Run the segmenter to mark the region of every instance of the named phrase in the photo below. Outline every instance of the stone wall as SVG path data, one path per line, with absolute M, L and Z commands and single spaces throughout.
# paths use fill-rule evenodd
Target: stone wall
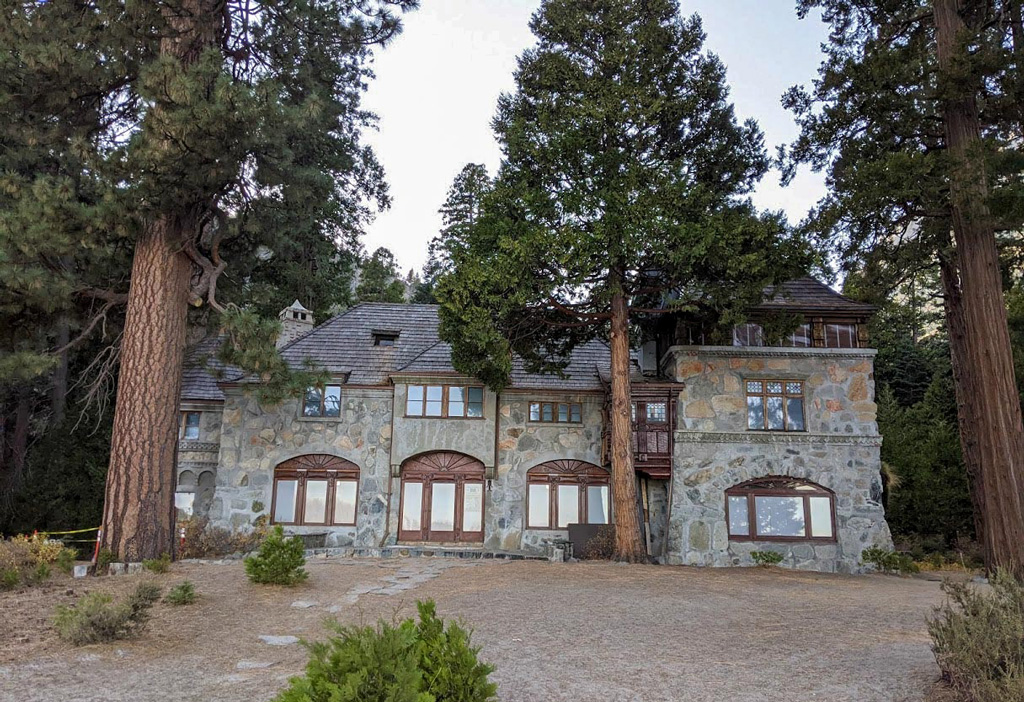
M 450 378 L 434 378 L 403 379 L 402 383 L 396 383 L 394 391 L 395 414 L 394 419 L 394 440 L 391 446 L 390 461 L 394 476 L 398 476 L 401 464 L 409 458 L 427 451 L 449 450 L 467 454 L 483 462 L 488 475 L 492 475 L 495 464 L 495 416 L 496 396 L 491 390 L 484 390 L 483 418 L 468 418 L 448 419 L 424 417 L 405 417 L 405 411 L 408 384 L 458 384 L 461 380 Z M 466 381 L 466 384 L 479 384 L 474 381 Z
M 218 462 L 222 417 L 222 405 L 218 402 L 183 402 L 180 407 L 180 412 L 200 412 L 200 431 L 199 438 L 195 440 L 179 440 L 177 458 L 176 491 L 195 493 L 192 509 L 194 515 L 206 516 L 214 497 L 215 479 Z
M 686 385 L 679 395 L 668 562 L 701 565 L 749 565 L 754 549 L 782 552 L 789 566 L 812 570 L 852 572 L 860 570 L 860 552 L 869 545 L 892 546 L 881 504 L 880 451 L 881 439 L 877 432 L 873 374 L 873 351 L 854 349 L 797 349 L 717 347 L 673 347 L 666 356 L 665 369 Z M 814 482 L 834 492 L 837 522 L 837 540 L 833 542 L 741 542 L 728 540 L 724 490 L 739 483 L 764 476 L 789 476 Z M 806 432 L 747 431 L 744 380 L 803 380 L 804 384 Z
M 377 547 L 384 538 L 390 486 L 390 469 L 392 389 L 382 388 L 342 388 L 341 416 L 337 418 L 302 418 L 299 400 L 289 400 L 273 407 L 262 407 L 254 396 L 237 389 L 228 390 L 224 406 L 216 494 L 210 509 L 210 518 L 213 525 L 231 528 L 247 528 L 258 516 L 271 513 L 273 469 L 282 462 L 304 454 L 328 454 L 350 460 L 361 468 L 357 502 L 357 525 L 353 527 L 287 527 L 291 533 L 330 531 L 329 546 Z
M 546 550 L 545 542 L 557 538 L 568 538 L 568 530 L 541 530 L 525 528 L 526 472 L 538 464 L 557 459 L 574 459 L 601 465 L 601 435 L 603 396 L 591 394 L 506 392 L 500 397 L 499 418 L 498 466 L 488 494 L 485 515 L 485 548 L 500 550 L 522 550 L 529 553 L 543 554 Z M 530 401 L 575 402 L 582 404 L 582 424 L 528 422 Z

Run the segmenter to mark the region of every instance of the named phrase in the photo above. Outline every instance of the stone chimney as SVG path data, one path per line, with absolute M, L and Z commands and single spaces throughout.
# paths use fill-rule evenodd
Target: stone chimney
M 279 317 L 282 327 L 281 332 L 275 345 L 280 348 L 309 331 L 314 327 L 313 313 L 296 300 L 291 305 L 280 312 Z

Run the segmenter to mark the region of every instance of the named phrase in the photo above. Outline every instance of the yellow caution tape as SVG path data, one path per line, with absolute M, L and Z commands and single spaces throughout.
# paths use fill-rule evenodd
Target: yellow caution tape
M 59 531 L 37 532 L 40 534 L 46 536 L 52 535 L 84 533 L 85 532 L 96 531 L 101 527 L 95 527 L 93 528 L 89 528 L 77 530 L 65 531 Z

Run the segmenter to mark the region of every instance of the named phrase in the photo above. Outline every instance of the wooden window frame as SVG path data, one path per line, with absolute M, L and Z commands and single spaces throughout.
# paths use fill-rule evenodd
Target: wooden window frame
M 189 410 L 180 412 L 180 419 L 181 423 L 179 439 L 186 441 L 199 441 L 201 436 L 201 419 L 202 411 Z M 195 426 L 197 436 L 193 437 L 186 436 L 189 428 L 188 419 L 189 415 L 196 415 L 198 420 Z
M 409 384 L 406 388 L 405 409 L 404 417 L 419 419 L 455 419 L 478 420 L 485 419 L 484 411 L 486 394 L 484 386 L 478 385 L 413 384 Z M 426 415 L 427 391 L 431 387 L 442 387 L 441 414 L 437 415 Z M 450 392 L 451 388 L 460 388 L 463 392 L 464 399 L 462 403 L 464 408 L 462 416 L 450 414 Z M 422 388 L 423 392 L 420 401 L 421 414 L 409 414 L 409 390 L 415 387 Z M 469 394 L 470 389 L 480 389 L 480 416 L 469 416 L 470 403 Z
M 312 386 L 307 388 L 302 398 L 302 402 L 300 408 L 300 417 L 307 419 L 327 419 L 332 420 L 339 419 L 341 415 L 341 390 L 342 386 L 339 384 L 326 384 L 322 386 Z M 327 391 L 331 388 L 337 388 L 339 401 L 338 415 L 326 415 L 326 404 Z M 319 414 L 306 414 L 306 395 L 313 389 L 320 391 Z
M 744 407 L 748 431 L 784 433 L 799 433 L 807 431 L 807 412 L 805 392 L 805 380 L 772 378 L 768 379 L 756 378 L 743 378 L 743 385 L 745 402 Z M 768 427 L 767 397 L 777 397 L 783 399 L 783 429 L 773 429 Z M 763 428 L 750 427 L 749 412 L 749 397 L 760 397 L 762 401 Z M 790 429 L 789 408 L 787 400 L 792 398 L 797 398 L 801 399 L 803 429 Z M 768 392 L 768 383 L 782 383 L 782 394 Z M 796 383 L 800 385 L 800 393 L 790 393 L 787 385 Z M 749 383 L 761 383 L 761 392 L 750 392 Z
M 583 424 L 583 415 L 582 402 L 536 401 L 530 401 L 528 404 L 527 423 L 554 424 L 568 424 L 579 425 Z M 560 406 L 565 406 L 567 419 L 565 421 L 558 419 Z M 543 419 L 545 406 L 551 407 L 551 420 Z M 532 419 L 533 410 L 534 406 L 538 407 L 538 419 Z M 579 418 L 577 421 L 572 419 L 574 407 L 577 410 Z
M 373 332 L 373 345 L 376 347 L 390 348 L 396 346 L 399 338 L 399 333 L 379 332 Z
M 558 485 L 572 485 L 578 487 L 578 513 L 580 517 L 579 524 L 589 524 L 587 487 L 592 486 L 607 486 L 609 493 L 608 520 L 605 524 L 614 524 L 611 499 L 610 474 L 597 466 L 580 461 L 560 460 L 540 464 L 527 471 L 527 485 L 525 497 L 524 529 L 539 531 L 565 531 L 567 527 L 558 527 Z M 529 486 L 535 484 L 548 485 L 548 515 L 547 526 L 533 526 L 529 524 L 530 507 Z
M 824 348 L 839 349 L 855 349 L 860 348 L 860 328 L 858 322 L 850 320 L 822 320 L 822 342 Z M 852 342 L 852 346 L 845 346 L 840 344 L 832 345 L 829 344 L 829 326 L 834 327 L 847 327 L 851 328 L 851 332 L 850 337 Z M 840 335 L 837 331 L 836 337 L 837 343 L 840 339 Z
M 729 541 L 749 542 L 808 542 L 837 543 L 837 522 L 834 493 L 812 482 L 785 477 L 769 477 L 750 481 L 731 487 L 725 491 L 725 519 Z M 757 535 L 756 497 L 803 497 L 804 523 L 805 536 Z M 831 526 L 831 536 L 825 537 L 809 536 L 813 531 L 812 515 L 810 505 L 810 497 L 825 497 L 829 499 Z M 746 535 L 734 535 L 731 530 L 730 497 L 743 497 L 747 497 L 747 509 L 748 531 Z M 789 482 L 802 488 L 773 486 L 772 482 Z
M 299 457 L 276 466 L 273 473 L 270 524 L 286 526 L 356 526 L 358 519 L 358 506 L 360 486 L 360 472 L 358 466 L 343 459 L 324 455 L 316 455 L 307 457 Z M 305 520 L 306 483 L 310 480 L 316 481 L 327 480 L 327 486 L 325 522 L 310 522 Z M 356 509 L 352 522 L 334 522 L 337 481 L 355 481 L 356 489 L 355 499 Z M 276 521 L 275 517 L 278 498 L 278 482 L 283 480 L 293 480 L 297 481 L 294 521 Z M 313 464 L 303 468 L 304 463 Z

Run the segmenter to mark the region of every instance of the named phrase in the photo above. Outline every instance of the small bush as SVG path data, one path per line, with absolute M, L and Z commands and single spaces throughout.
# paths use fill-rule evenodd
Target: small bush
M 108 573 L 110 564 L 116 561 L 117 557 L 110 549 L 105 548 L 101 548 L 97 554 L 96 573 L 100 575 Z
M 470 634 L 457 624 L 447 624 L 436 617 L 434 602 L 418 602 L 419 624 L 410 618 L 394 626 L 380 621 L 376 627 L 347 627 L 334 623 L 329 625 L 335 634 L 326 641 L 306 645 L 311 654 L 304 676 L 292 678 L 290 686 L 275 699 L 280 702 L 485 702 L 495 698 L 496 685 L 487 681 L 493 667 L 478 660 L 479 648 L 471 645 Z
M 59 570 L 66 575 L 70 575 L 73 571 L 76 558 L 76 554 L 74 550 L 67 548 L 62 551 L 54 562 Z
M 144 568 L 156 574 L 163 574 L 168 572 L 171 564 L 171 559 L 170 554 L 164 553 L 157 559 L 145 559 L 141 562 Z
M 159 597 L 161 588 L 151 583 L 140 583 L 122 602 L 114 604 L 111 596 L 103 593 L 91 593 L 83 597 L 73 606 L 59 605 L 53 622 L 61 639 L 76 645 L 82 645 L 126 638 L 136 634 L 144 628 L 149 618 L 149 610 Z
M 189 581 L 184 581 L 177 585 L 170 590 L 164 599 L 166 603 L 177 606 L 193 604 L 197 598 L 197 594 L 194 585 Z
M 615 535 L 614 526 L 604 526 L 597 530 L 596 534 L 587 541 L 579 554 L 573 554 L 577 557 L 583 560 L 611 560 L 615 552 Z
M 0 589 L 8 590 L 16 588 L 21 580 L 19 571 L 15 568 L 10 567 L 6 568 L 0 569 Z
M 876 547 L 870 547 L 862 552 L 861 557 L 862 563 L 873 565 L 879 572 L 907 574 L 918 572 L 919 568 L 909 555 Z
M 1015 580 L 1009 573 L 1000 570 L 990 580 L 991 592 L 985 593 L 966 583 L 945 582 L 942 587 L 948 598 L 947 602 L 936 610 L 936 616 L 928 624 L 936 660 L 945 679 L 962 700 L 973 702 L 1003 702 L 1011 700 L 1024 700 L 1024 584 Z
M 305 563 L 303 542 L 299 537 L 285 538 L 282 526 L 276 526 L 263 542 L 257 554 L 245 559 L 245 570 L 251 582 L 261 584 L 272 584 L 292 586 L 302 582 L 308 578 L 308 574 L 302 567 Z
M 774 566 L 780 563 L 784 560 L 784 556 L 782 554 L 772 551 L 753 551 L 750 555 L 757 566 L 764 567 L 769 567 Z

